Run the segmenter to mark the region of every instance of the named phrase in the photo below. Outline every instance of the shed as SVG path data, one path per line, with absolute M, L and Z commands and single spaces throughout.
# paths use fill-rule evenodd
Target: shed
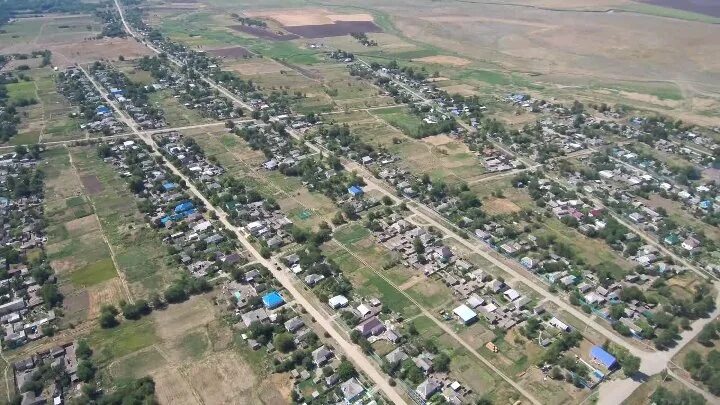
M 355 185 L 348 187 L 348 192 L 354 197 L 358 197 L 362 196 L 364 192 L 361 187 Z

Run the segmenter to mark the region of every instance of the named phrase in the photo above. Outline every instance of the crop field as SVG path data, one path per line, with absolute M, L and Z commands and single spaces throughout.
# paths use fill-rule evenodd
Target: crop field
M 10 101 L 24 100 L 36 100 L 37 103 L 24 107 L 19 107 L 20 115 L 20 123 L 18 127 L 18 134 L 9 141 L 13 144 L 25 144 L 43 141 L 47 142 L 80 139 L 86 136 L 85 131 L 80 129 L 80 120 L 69 115 L 77 110 L 68 104 L 62 95 L 57 92 L 54 79 L 55 73 L 49 68 L 35 68 L 26 73 L 32 80 L 15 83 L 8 85 L 8 94 Z
M 77 172 L 71 164 L 68 152 L 65 148 L 55 148 L 46 153 L 48 162 L 45 167 L 46 177 L 46 196 L 45 207 L 48 224 L 48 239 L 47 252 L 50 263 L 61 281 L 61 290 L 66 297 L 65 302 L 66 322 L 81 322 L 90 317 L 94 317 L 93 308 L 100 305 L 92 299 L 102 295 L 103 291 L 113 291 L 110 287 L 117 282 L 117 273 L 111 260 L 109 247 L 103 240 L 103 231 L 92 206 L 86 196 Z M 122 297 L 104 296 L 104 304 L 116 301 Z
M 149 231 L 146 224 L 133 199 L 128 199 L 127 183 L 117 175 L 116 171 L 98 158 L 94 147 L 78 147 L 70 150 L 77 172 L 81 178 L 94 178 L 102 186 L 100 190 L 96 189 L 92 193 L 88 192 L 87 196 L 94 208 L 106 238 L 112 247 L 119 269 L 128 281 L 130 292 L 136 297 L 146 296 L 149 292 L 163 289 L 178 276 L 180 271 L 174 263 L 168 261 L 166 249 L 157 233 Z

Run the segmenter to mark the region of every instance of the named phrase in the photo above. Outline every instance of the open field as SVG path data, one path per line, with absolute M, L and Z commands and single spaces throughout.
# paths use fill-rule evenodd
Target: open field
M 133 199 L 128 199 L 127 183 L 121 179 L 113 168 L 107 165 L 98 158 L 94 147 L 81 147 L 71 149 L 72 156 L 79 175 L 83 178 L 94 176 L 102 187 L 86 194 L 92 203 L 104 233 L 113 248 L 120 271 L 123 272 L 128 282 L 131 293 L 136 297 L 146 296 L 149 292 L 163 289 L 178 276 L 180 271 L 175 263 L 169 263 L 165 247 L 157 234 L 149 230 Z
M 199 404 L 204 403 L 250 403 L 283 404 L 289 394 L 289 379 L 283 375 L 268 375 L 261 356 L 245 348 L 241 340 L 236 343 L 229 327 L 215 320 L 216 314 L 209 297 L 199 296 L 181 304 L 173 305 L 168 308 L 140 321 L 126 321 L 120 327 L 92 335 L 90 341 L 99 345 L 98 356 L 107 367 L 109 378 L 136 378 L 146 375 L 151 375 L 156 383 L 156 392 L 161 403 Z

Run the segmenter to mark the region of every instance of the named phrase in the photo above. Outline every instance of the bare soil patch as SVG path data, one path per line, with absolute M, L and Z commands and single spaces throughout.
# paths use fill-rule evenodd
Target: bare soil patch
M 171 339 L 183 334 L 187 331 L 207 324 L 214 319 L 214 313 L 210 303 L 202 296 L 196 296 L 183 303 L 173 305 L 162 311 L 155 311 L 153 315 L 156 326 L 157 335 L 164 340 Z
M 228 27 L 228 28 L 254 36 L 259 38 L 277 41 L 286 41 L 300 38 L 298 35 L 272 31 L 264 28 L 251 26 L 241 25 L 233 25 Z
M 120 280 L 116 277 L 101 284 L 92 287 L 88 290 L 89 296 L 88 315 L 88 319 L 93 319 L 99 316 L 102 306 L 108 304 L 115 304 L 125 298 Z
M 62 259 L 58 260 L 54 260 L 49 263 L 54 272 L 58 275 L 69 272 L 78 267 L 79 263 L 71 259 Z
M 511 201 L 507 199 L 503 198 L 489 198 L 483 201 L 483 205 L 488 212 L 496 215 L 509 214 L 521 211 L 521 209 L 518 205 Z
M 194 396 L 187 382 L 176 369 L 167 367 L 151 374 L 155 384 L 155 390 L 159 403 L 163 404 L 186 405 L 201 404 Z
M 147 55 L 151 55 L 152 51 L 136 41 L 128 38 L 104 38 L 102 39 L 96 39 L 50 46 L 48 48 L 53 52 L 53 58 L 57 58 L 57 65 L 61 66 L 76 63 L 87 63 L 102 59 L 115 60 L 121 55 L 127 60 L 135 59 Z
M 470 85 L 464 84 L 460 84 L 456 85 L 448 86 L 440 88 L 450 94 L 459 94 L 465 96 L 469 96 L 476 95 L 477 93 L 474 87 Z
M 416 59 L 414 61 L 426 63 L 438 64 L 458 67 L 465 66 L 471 63 L 471 61 L 467 59 L 462 58 L 453 56 L 441 55 L 434 56 L 430 56 Z
M 84 175 L 80 177 L 82 183 L 88 194 L 96 194 L 102 191 L 103 187 L 96 175 Z
M 207 53 L 217 57 L 226 58 L 233 58 L 238 59 L 245 58 L 249 57 L 253 55 L 249 50 L 245 48 L 240 46 L 235 47 L 207 50 Z
M 319 25 L 332 23 L 333 21 L 327 14 L 326 10 L 322 9 L 289 9 L 276 12 L 270 11 L 250 12 L 246 12 L 247 15 L 255 17 L 259 17 L 271 19 L 285 26 Z
M 65 223 L 64 225 L 66 229 L 71 235 L 76 236 L 80 234 L 88 233 L 100 229 L 100 225 L 96 215 L 89 215 L 84 217 L 72 220 Z
M 293 26 L 286 26 L 285 29 L 292 33 L 296 34 L 305 38 L 318 38 L 340 36 L 344 36 L 353 33 L 373 33 L 382 32 L 382 29 L 376 25 L 371 21 L 339 21 L 329 24 Z
M 182 371 L 187 373 L 188 379 L 205 403 L 213 404 L 228 403 L 242 403 L 244 398 L 250 394 L 249 390 L 255 386 L 257 379 L 248 365 L 234 352 L 215 353 L 199 363 L 195 364 Z
M 430 144 L 434 146 L 439 146 L 448 144 L 454 142 L 452 138 L 447 135 L 442 134 L 440 135 L 429 136 L 422 139 L 422 141 Z
M 90 296 L 88 292 L 83 290 L 78 292 L 74 294 L 66 295 L 63 300 L 63 309 L 67 314 L 71 314 L 79 312 L 89 308 L 90 302 Z
M 229 65 L 228 68 L 242 75 L 259 75 L 277 73 L 284 69 L 283 65 L 267 58 L 257 59 L 257 58 Z

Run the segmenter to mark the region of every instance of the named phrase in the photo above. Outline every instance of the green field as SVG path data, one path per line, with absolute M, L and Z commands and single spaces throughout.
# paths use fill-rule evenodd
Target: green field
M 113 278 L 117 275 L 116 270 L 112 261 L 109 257 L 90 264 L 72 272 L 70 275 L 71 282 L 77 286 L 82 287 L 87 287 L 98 284 Z
M 372 114 L 380 117 L 394 127 L 400 130 L 407 135 L 413 137 L 417 137 L 419 134 L 419 130 L 422 120 L 418 117 L 412 114 L 404 107 L 388 107 L 390 108 L 373 110 Z
M 32 81 L 19 81 L 19 82 L 6 85 L 8 94 L 8 99 L 10 103 L 14 103 L 23 100 L 37 100 L 35 83 Z
M 117 327 L 109 329 L 97 329 L 88 336 L 88 343 L 93 348 L 95 361 L 101 366 L 105 366 L 114 360 L 127 355 L 154 344 L 158 339 L 152 322 L 148 317 L 137 321 L 132 321 L 128 320 L 124 321 Z

